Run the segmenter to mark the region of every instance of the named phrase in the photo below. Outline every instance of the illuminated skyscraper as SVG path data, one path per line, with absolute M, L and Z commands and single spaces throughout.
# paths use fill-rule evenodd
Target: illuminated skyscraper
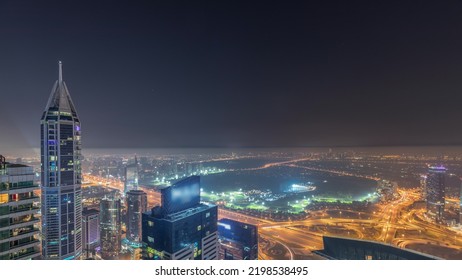
M 192 176 L 180 181 L 169 187 L 162 189 L 162 206 L 153 208 L 151 213 L 144 213 L 142 222 L 143 226 L 142 233 L 144 246 L 143 253 L 145 259 L 188 260 L 213 260 L 218 258 L 217 218 L 218 214 L 216 205 L 208 205 L 200 202 L 200 176 Z
M 40 257 L 41 253 L 39 248 L 40 242 L 38 238 L 39 231 L 38 227 L 39 219 L 35 216 L 40 209 L 33 204 L 39 202 L 39 197 L 34 194 L 34 190 L 39 190 L 38 186 L 34 184 L 34 173 L 32 167 L 27 166 L 20 164 L 13 164 L 5 162 L 5 158 L 0 155 L 0 260 L 13 260 L 34 259 Z M 3 269 L 3 274 L 7 266 L 5 262 Z
M 59 78 L 55 83 L 41 119 L 41 177 L 42 229 L 42 254 L 44 259 L 79 259 L 82 252 L 82 216 L 81 169 L 81 155 L 80 122 L 66 85 L 62 78 L 62 65 L 59 61 Z
M 137 190 L 138 188 L 139 175 L 138 174 L 138 164 L 136 156 L 135 158 L 135 162 L 132 164 L 128 164 L 125 168 L 125 174 L 124 191 L 124 195 L 125 195 L 131 190 Z
M 82 229 L 83 235 L 82 233 L 83 254 L 87 259 L 94 257 L 96 249 L 100 244 L 100 230 L 99 211 L 95 209 L 87 209 L 85 208 L 82 213 Z
M 421 176 L 420 174 L 420 187 L 422 195 L 422 197 L 426 199 L 426 185 L 427 175 L 422 174 Z
M 426 192 L 427 214 L 433 219 L 437 222 L 441 222 L 443 218 L 444 209 L 445 203 L 445 180 L 446 168 L 441 166 L 431 166 L 429 168 L 426 180 Z
M 127 209 L 126 236 L 129 241 L 137 243 L 141 243 L 142 235 L 142 213 L 147 212 L 147 197 L 146 193 L 140 190 L 130 190 L 126 195 Z
M 230 260 L 258 260 L 258 229 L 256 226 L 228 219 L 221 219 L 218 223 L 219 249 L 219 259 Z
M 115 195 L 111 195 L 106 197 L 101 200 L 100 205 L 100 228 L 101 250 L 101 255 L 103 259 L 117 259 L 118 256 L 121 249 L 121 203 L 120 199 L 115 197 Z

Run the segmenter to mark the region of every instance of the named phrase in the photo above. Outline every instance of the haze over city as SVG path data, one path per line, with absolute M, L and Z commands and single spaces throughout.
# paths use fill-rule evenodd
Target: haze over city
M 458 105 L 462 88 L 459 80 L 462 64 L 460 30 L 462 23 L 460 16 L 462 5 L 457 1 L 406 3 L 389 1 L 378 3 L 367 1 L 355 4 L 347 2 L 296 1 L 271 3 L 258 1 L 117 1 L 67 1 L 3 1 L 0 5 L 0 25 L 2 62 L 0 68 L 1 84 L 0 125 L 3 131 L 2 148 L 39 147 L 36 118 L 41 115 L 57 73 L 55 61 L 62 60 L 64 64 L 64 78 L 72 89 L 74 102 L 80 109 L 86 132 L 84 147 L 91 148 L 113 147 L 125 148 L 150 147 L 249 147 L 416 145 L 462 144 L 462 131 L 456 128 L 462 117 Z M 21 102 L 21 114 L 16 108 Z

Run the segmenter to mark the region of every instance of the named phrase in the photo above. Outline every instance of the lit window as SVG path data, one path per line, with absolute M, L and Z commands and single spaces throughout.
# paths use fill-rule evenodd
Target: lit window
M 155 224 L 151 221 L 148 221 L 148 225 L 149 227 L 153 227 L 154 225 Z
M 0 194 L 0 204 L 8 203 L 8 194 Z
M 197 227 L 197 231 L 200 231 L 202 227 L 200 226 L 202 225 L 198 225 Z

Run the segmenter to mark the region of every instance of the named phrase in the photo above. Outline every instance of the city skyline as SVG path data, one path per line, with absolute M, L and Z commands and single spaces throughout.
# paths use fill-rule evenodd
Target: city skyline
M 15 38 L 0 47 L 12 52 L 5 62 L 6 67 L 23 52 L 36 57 L 20 75 L 28 83 L 20 82 L 13 69 L 0 85 L 0 93 L 9 92 L 0 107 L 0 260 L 30 259 L 59 260 L 387 260 L 462 259 L 462 132 L 454 128 L 462 116 L 455 94 L 462 88 L 457 79 L 461 42 L 456 31 L 462 21 L 457 16 L 462 4 L 409 5 L 371 4 L 276 3 L 207 2 L 138 2 L 128 5 L 95 3 L 93 10 L 83 13 L 84 2 L 66 5 L 67 14 L 55 13 L 64 9 L 51 0 L 38 7 L 35 3 L 24 8 L 21 22 L 3 19 L 3 11 L 15 12 L 21 6 L 11 2 L 0 4 L 0 33 Z M 30 88 L 39 93 L 50 71 L 44 70 L 53 56 L 59 56 L 55 80 L 39 122 L 34 110 L 45 101 L 42 94 L 30 95 Z M 65 83 L 62 58 L 68 62 Z M 30 150 L 38 139 L 39 153 Z M 66 84 L 71 79 L 72 97 Z
M 457 30 L 462 26 L 459 14 L 461 3 L 422 3 L 418 5 L 400 3 L 398 10 L 392 2 L 357 5 L 342 3 L 332 4 L 293 2 L 289 4 L 229 2 L 162 3 L 158 2 L 108 6 L 100 3 L 92 3 L 92 9 L 83 11 L 86 2 L 66 3 L 66 9 L 52 1 L 24 6 L 15 2 L 1 3 L 0 32 L 5 39 L 0 52 L 6 54 L 0 67 L 0 96 L 9 102 L 0 103 L 0 125 L 6 132 L 0 148 L 39 147 L 39 142 L 34 129 L 34 120 L 41 110 L 40 103 L 47 94 L 51 77 L 55 75 L 55 61 L 63 60 L 73 88 L 75 100 L 87 120 L 85 148 L 116 147 L 210 147 L 349 146 L 462 144 L 462 132 L 454 128 L 462 117 L 457 107 L 461 86 L 458 80 L 462 58 L 458 51 L 462 46 Z M 13 105 L 24 99 L 30 100 L 18 116 Z M 150 120 L 140 125 L 131 125 L 141 120 Z M 427 127 L 432 127 L 433 134 L 426 133 Z

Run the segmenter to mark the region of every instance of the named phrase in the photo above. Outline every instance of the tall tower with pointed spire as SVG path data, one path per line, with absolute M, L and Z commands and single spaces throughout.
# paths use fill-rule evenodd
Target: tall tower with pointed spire
M 47 104 L 41 119 L 41 172 L 42 236 L 42 255 L 44 259 L 80 259 L 82 248 L 82 203 L 81 180 L 81 131 L 79 119 L 67 87 L 62 78 L 62 64 L 59 60 L 59 76 L 53 87 Z

